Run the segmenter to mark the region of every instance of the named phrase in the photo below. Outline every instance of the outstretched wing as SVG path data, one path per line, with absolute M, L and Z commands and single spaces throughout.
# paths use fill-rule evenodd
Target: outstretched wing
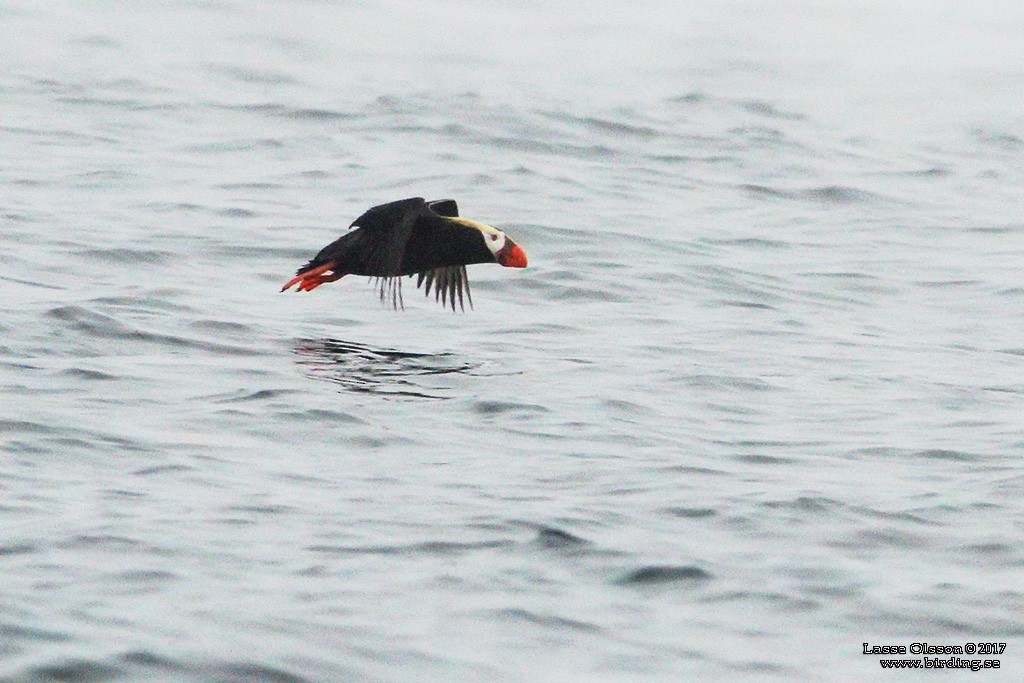
M 349 268 L 355 273 L 368 275 L 376 279 L 381 300 L 397 308 L 403 307 L 400 276 L 403 258 L 411 235 L 419 217 L 428 211 L 427 204 L 423 198 L 417 197 L 375 206 L 354 221 L 351 227 L 360 228 L 352 236 L 358 235 L 361 242 L 361 248 L 352 252 Z
M 419 217 L 428 210 L 427 205 L 423 198 L 411 198 L 373 207 L 354 221 L 351 227 L 360 227 L 359 232 L 362 238 L 362 248 L 355 255 L 357 259 L 356 263 L 351 264 L 353 272 L 381 278 L 395 277 L 400 274 L 402 262 L 410 236 Z
M 405 249 L 418 217 L 427 211 L 426 202 L 421 198 L 413 198 L 372 207 L 353 222 L 348 232 L 326 246 L 312 259 L 298 269 L 297 274 L 301 275 L 329 263 L 342 263 L 346 273 L 365 275 L 381 278 L 394 277 L 399 274 Z
M 472 310 L 473 307 L 468 278 L 465 266 L 450 266 L 423 271 L 417 274 L 417 287 L 425 286 L 424 293 L 428 298 L 433 287 L 436 300 L 441 302 L 442 306 L 446 305 L 450 302 L 451 310 L 455 310 L 456 296 L 461 309 L 465 311 L 463 292 Z

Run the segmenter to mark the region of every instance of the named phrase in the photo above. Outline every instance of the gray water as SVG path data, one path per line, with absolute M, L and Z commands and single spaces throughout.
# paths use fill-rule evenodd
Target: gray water
M 229 2 L 43 3 L 0 0 L 0 679 L 224 681 L 421 680 L 900 680 L 861 644 L 1007 642 L 1000 671 L 965 675 L 1004 681 L 1024 675 L 1024 283 L 1024 114 L 1024 8 L 1019 3 L 747 2 L 550 4 L 523 2 Z M 369 283 L 351 277 L 308 294 L 277 293 L 296 268 L 371 205 L 411 196 L 457 198 L 463 215 L 502 227 L 528 252 L 528 270 L 471 266 L 475 310 L 452 314 L 406 284 L 404 312 L 382 307 Z

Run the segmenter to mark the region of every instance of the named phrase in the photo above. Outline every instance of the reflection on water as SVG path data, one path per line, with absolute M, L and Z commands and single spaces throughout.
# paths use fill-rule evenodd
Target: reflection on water
M 442 376 L 474 374 L 479 364 L 465 362 L 452 353 L 414 353 L 335 339 L 305 340 L 296 345 L 295 353 L 300 357 L 297 362 L 304 367 L 306 374 L 311 378 L 333 382 L 350 391 L 384 395 L 434 399 L 450 398 L 449 385 L 438 379 Z

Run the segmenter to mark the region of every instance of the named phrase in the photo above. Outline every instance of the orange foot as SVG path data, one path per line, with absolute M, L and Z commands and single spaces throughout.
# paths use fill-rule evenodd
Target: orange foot
M 343 277 L 343 273 L 337 273 L 325 274 L 337 265 L 333 261 L 315 268 L 301 273 L 286 283 L 281 289 L 282 293 L 290 288 L 294 285 L 298 284 L 297 291 L 311 291 L 322 284 L 335 281 Z

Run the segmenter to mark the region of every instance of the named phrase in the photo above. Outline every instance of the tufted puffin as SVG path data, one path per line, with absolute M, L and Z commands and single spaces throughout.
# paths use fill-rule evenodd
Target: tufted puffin
M 396 308 L 402 306 L 401 276 L 417 276 L 416 287 L 425 286 L 425 294 L 429 296 L 432 286 L 437 300 L 455 310 L 456 296 L 463 311 L 463 292 L 473 308 L 465 266 L 480 263 L 497 263 L 507 267 L 522 268 L 528 266 L 525 252 L 502 231 L 485 224 L 459 217 L 456 202 L 450 198 L 426 202 L 423 198 L 411 198 L 372 207 L 352 223 L 349 232 L 325 247 L 312 259 L 297 271 L 297 275 L 282 287 L 282 292 L 297 284 L 297 291 L 308 291 L 349 274 L 377 277 L 381 299 Z

